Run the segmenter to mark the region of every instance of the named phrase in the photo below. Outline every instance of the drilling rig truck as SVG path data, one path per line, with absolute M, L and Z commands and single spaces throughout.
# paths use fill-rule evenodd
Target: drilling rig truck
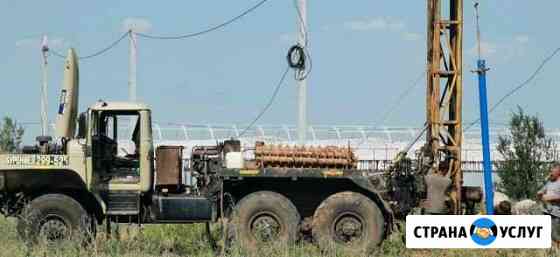
M 395 219 L 402 219 L 416 207 L 421 206 L 429 213 L 465 213 L 464 208 L 481 199 L 478 191 L 461 187 L 460 154 L 460 115 L 462 0 L 452 0 L 450 21 L 441 21 L 439 0 L 428 0 L 428 46 L 428 120 L 426 124 L 426 144 L 417 161 L 402 156 L 389 172 L 373 174 L 356 169 L 356 158 L 349 147 L 308 147 L 268 145 L 259 141 L 251 150 L 253 154 L 248 158 L 245 149 L 237 139 L 226 140 L 214 146 L 196 146 L 183 158 L 183 146 L 164 145 L 154 146 L 151 111 L 144 103 L 98 101 L 82 113 L 78 113 L 78 62 L 75 50 L 69 49 L 64 66 L 64 77 L 56 123 L 56 139 L 41 135 L 36 145 L 23 148 L 20 152 L 0 154 L 0 213 L 18 218 L 18 232 L 29 242 L 45 239 L 54 241 L 93 232 L 104 222 L 151 224 L 205 223 L 227 220 L 228 239 L 238 242 L 243 248 L 252 249 L 261 244 L 282 242 L 291 243 L 306 235 L 324 249 L 334 245 L 353 251 L 372 251 L 396 226 Z M 441 70 L 441 59 L 446 58 L 439 41 L 451 42 L 448 71 Z M 183 159 L 190 160 L 188 170 L 191 183 L 183 183 Z M 132 141 L 133 149 L 125 149 L 118 143 L 124 140 Z M 123 133 L 117 128 L 125 124 L 131 127 L 131 133 Z M 439 81 L 443 77 L 450 81 L 445 84 L 442 97 Z M 440 35 L 449 35 L 451 40 L 440 39 Z M 451 118 L 442 122 L 441 117 Z

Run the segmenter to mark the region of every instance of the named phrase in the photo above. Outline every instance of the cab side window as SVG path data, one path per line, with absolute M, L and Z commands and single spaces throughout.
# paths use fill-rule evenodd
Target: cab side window
M 113 116 L 105 116 L 104 119 L 103 123 L 104 125 L 104 131 L 101 133 L 106 137 L 115 141 L 117 141 L 116 135 L 115 132 L 115 117 Z
M 139 129 L 140 115 L 138 111 L 102 111 L 98 117 L 98 124 L 96 128 L 96 133 L 94 141 L 94 152 L 98 152 L 98 156 L 101 156 L 102 164 L 98 167 L 103 167 L 102 169 L 112 176 L 119 177 L 139 176 L 139 139 L 140 133 Z

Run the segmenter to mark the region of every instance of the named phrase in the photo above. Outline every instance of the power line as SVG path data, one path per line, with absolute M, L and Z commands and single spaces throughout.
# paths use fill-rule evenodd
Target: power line
M 107 46 L 91 54 L 83 56 L 79 56 L 78 58 L 79 60 L 83 60 L 93 58 L 101 55 L 107 52 L 116 46 L 132 32 L 130 31 L 126 31 L 128 32 L 123 33 L 118 39 L 112 42 Z M 49 53 L 50 51 L 54 56 L 62 58 L 66 58 L 66 55 L 60 53 L 52 49 L 49 49 Z
M 62 59 L 66 58 L 66 55 L 61 55 L 63 54 L 59 53 L 53 49 L 49 49 L 48 52 L 49 53 L 53 55 L 54 56 L 61 58 L 64 58 Z
M 274 90 L 268 102 L 265 106 L 253 120 L 239 135 L 239 137 L 241 137 L 265 114 L 272 105 L 279 92 L 280 89 L 283 84 L 290 69 L 289 65 L 285 70 Z
M 151 39 L 182 39 L 199 36 L 203 34 L 209 33 L 227 26 L 235 22 L 240 19 L 259 8 L 270 0 L 262 0 L 250 8 L 246 10 L 240 14 L 224 22 L 201 31 L 196 32 L 183 35 L 173 36 L 168 36 L 150 35 L 150 34 L 128 31 L 120 36 L 118 39 L 112 42 L 107 46 L 100 50 L 91 54 L 79 57 L 80 60 L 88 59 L 96 57 L 101 55 L 107 52 L 119 44 L 122 40 L 126 38 L 129 33 L 133 33 L 140 37 Z M 66 58 L 66 55 L 59 52 L 53 49 L 50 49 L 49 52 L 54 56 L 61 58 Z M 305 76 L 310 72 L 308 71 Z M 310 58 L 307 52 L 306 54 Z
M 398 107 L 400 107 L 401 102 L 411 93 L 414 88 L 419 85 L 419 83 L 425 76 L 426 72 L 422 71 L 409 87 L 404 90 L 399 96 L 390 109 L 388 109 L 382 117 L 384 117 L 376 124 L 382 124 L 386 122 L 387 120 Z
M 387 109 L 380 120 L 379 121 L 375 123 L 373 127 L 375 127 L 386 122 L 386 121 L 395 110 L 399 107 L 400 107 L 401 102 L 405 100 L 406 98 L 419 83 L 424 77 L 426 73 L 425 71 L 422 71 L 409 87 L 407 87 L 399 96 L 394 103 L 391 108 Z M 367 133 L 365 136 L 357 145 L 361 145 L 363 143 L 367 140 L 368 140 L 370 133 Z
M 129 31 L 127 32 L 122 34 L 120 38 L 115 41 L 111 44 L 104 48 L 90 55 L 84 56 L 79 57 L 79 59 L 84 60 L 82 59 L 87 59 L 91 58 L 96 57 L 103 54 L 108 51 L 114 47 L 124 39 L 128 36 L 129 33 L 132 33 Z
M 92 58 L 99 56 L 107 52 L 119 44 L 122 40 L 126 38 L 129 33 L 133 33 L 138 36 L 151 39 L 181 39 L 198 36 L 207 33 L 217 30 L 230 24 L 240 19 L 255 10 L 261 6 L 269 0 L 261 0 L 260 2 L 236 16 L 220 24 L 201 31 L 184 35 L 174 36 L 160 36 L 147 34 L 143 33 L 128 31 L 120 36 L 119 38 L 104 48 L 100 50 L 89 55 L 79 57 L 80 61 L 81 60 Z M 54 56 L 62 58 L 66 58 L 66 55 L 63 54 L 52 49 L 49 50 Z
M 536 77 L 542 70 L 547 63 L 560 52 L 560 47 L 554 50 L 550 55 L 543 59 L 543 60 L 537 68 L 527 79 L 507 93 L 502 97 L 490 108 L 489 113 L 491 113 L 501 104 L 509 97 L 524 87 L 528 85 L 531 81 L 535 79 Z M 480 121 L 480 117 L 479 117 L 468 125 L 464 131 L 465 131 L 469 129 Z
M 261 0 L 260 2 L 236 16 L 224 22 L 219 24 L 200 31 L 182 35 L 174 36 L 165 36 L 153 35 L 142 33 L 134 33 L 141 37 L 152 39 L 172 40 L 189 38 L 198 36 L 220 29 L 229 25 L 235 22 L 248 14 L 252 12 L 261 6 L 269 0 Z

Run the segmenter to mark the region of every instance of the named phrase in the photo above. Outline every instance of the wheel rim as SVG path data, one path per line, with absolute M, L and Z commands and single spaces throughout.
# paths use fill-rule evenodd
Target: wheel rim
M 41 222 L 39 233 L 40 238 L 46 240 L 50 242 L 60 241 L 68 238 L 70 230 L 63 218 L 57 215 L 47 215 Z
M 360 241 L 364 236 L 363 225 L 363 221 L 360 216 L 353 213 L 343 213 L 336 218 L 333 224 L 333 233 L 335 237 L 335 241 L 346 244 L 349 244 L 356 241 Z
M 259 241 L 264 242 L 270 242 L 275 240 L 279 238 L 280 233 L 282 229 L 281 223 L 278 221 L 278 217 L 272 213 L 267 212 L 263 212 L 254 216 L 250 223 L 250 230 L 254 238 Z

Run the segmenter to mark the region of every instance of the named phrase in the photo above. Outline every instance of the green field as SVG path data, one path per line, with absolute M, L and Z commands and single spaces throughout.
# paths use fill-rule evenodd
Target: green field
M 107 239 L 103 230 L 99 232 L 94 242 L 86 247 L 74 242 L 65 242 L 55 246 L 40 244 L 33 247 L 28 247 L 19 240 L 16 230 L 15 220 L 11 219 L 0 218 L 0 257 L 75 257 L 82 256 L 105 257 L 121 256 L 132 257 L 165 256 L 171 257 L 180 256 L 215 256 L 221 254 L 215 252 L 210 248 L 202 225 L 148 225 L 140 229 L 135 226 L 119 226 L 119 239 Z M 448 256 L 475 257 L 495 257 L 522 256 L 529 257 L 560 256 L 560 249 L 546 250 L 414 250 L 407 250 L 401 240 L 401 234 L 395 234 L 388 239 L 373 256 L 388 257 L 444 257 Z M 277 256 L 282 257 L 342 256 L 351 256 L 342 252 L 323 254 L 311 243 L 302 243 L 294 246 L 268 246 L 251 253 L 244 253 L 234 246 L 226 255 L 234 257 L 248 256 L 265 257 Z

